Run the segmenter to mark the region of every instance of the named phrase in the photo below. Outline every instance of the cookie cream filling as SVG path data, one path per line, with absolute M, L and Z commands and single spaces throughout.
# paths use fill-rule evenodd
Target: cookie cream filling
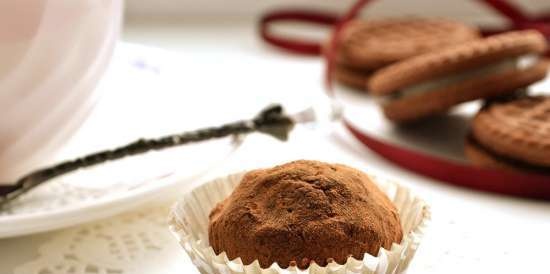
M 509 58 L 495 63 L 442 77 L 414 85 L 403 89 L 393 94 L 389 95 L 384 98 L 384 101 L 398 99 L 436 90 L 475 78 L 479 78 L 512 70 L 524 70 L 529 68 L 536 64 L 539 58 L 538 55 L 529 54 L 512 58 Z

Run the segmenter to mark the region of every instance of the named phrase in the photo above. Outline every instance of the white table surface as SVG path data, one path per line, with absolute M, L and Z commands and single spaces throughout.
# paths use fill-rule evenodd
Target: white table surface
M 550 244 L 550 203 L 481 193 L 439 183 L 396 167 L 363 147 L 350 137 L 344 129 L 338 126 L 333 131 L 316 137 L 308 130 L 298 130 L 289 143 L 284 144 L 263 136 L 252 136 L 237 153 L 215 173 L 224 173 L 240 169 L 271 164 L 289 159 L 306 158 L 348 163 L 394 179 L 411 188 L 423 197 L 433 207 L 433 222 L 408 273 L 483 273 L 549 273 L 547 261 L 549 257 L 547 248 Z M 200 21 L 188 20 L 137 22 L 130 22 L 126 27 L 123 40 L 164 48 L 177 52 L 181 58 L 182 98 L 197 101 L 195 112 L 207 123 L 211 124 L 249 116 L 268 103 L 280 101 L 295 109 L 312 94 L 322 93 L 322 63 L 319 58 L 296 56 L 275 50 L 258 40 L 253 20 L 211 20 Z M 37 248 L 58 232 L 49 232 L 36 235 L 0 240 L 0 273 L 11 273 L 16 266 L 29 261 L 37 256 Z M 154 273 L 198 273 L 182 251 L 178 250 L 169 264 L 159 261 Z M 146 106 L 152 111 L 163 106 Z

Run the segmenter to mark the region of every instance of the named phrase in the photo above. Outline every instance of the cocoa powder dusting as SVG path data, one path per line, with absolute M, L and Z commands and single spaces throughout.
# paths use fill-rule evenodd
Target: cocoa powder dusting
M 376 256 L 381 246 L 389 250 L 392 243 L 399 243 L 403 237 L 398 213 L 395 207 L 382 191 L 361 171 L 343 165 L 301 160 L 270 168 L 252 171 L 246 174 L 230 196 L 216 206 L 210 214 L 209 233 L 209 240 L 216 253 L 226 252 L 230 259 L 241 258 L 245 265 L 257 260 L 264 269 L 277 262 L 283 269 L 292 264 L 305 270 L 313 261 L 322 266 L 326 266 L 328 261 L 332 260 L 343 265 L 349 256 L 361 260 L 365 252 Z

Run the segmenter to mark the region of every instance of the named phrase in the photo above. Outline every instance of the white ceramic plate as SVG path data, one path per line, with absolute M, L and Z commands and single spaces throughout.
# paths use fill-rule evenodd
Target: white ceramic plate
M 178 185 L 191 183 L 193 179 L 199 177 L 225 160 L 239 146 L 230 138 L 174 148 L 159 152 L 153 152 L 69 174 L 51 181 L 16 200 L 0 213 L 0 238 L 16 236 L 52 230 L 111 216 L 142 204 L 160 196 L 176 192 Z M 173 67 L 164 66 L 164 60 L 173 58 L 163 51 L 130 44 L 120 44 L 117 48 L 113 62 L 99 86 L 102 96 L 87 120 L 72 140 L 59 140 L 67 144 L 57 160 L 70 158 L 98 150 L 116 147 L 142 137 L 147 138 L 209 126 L 193 113 L 197 109 L 192 107 L 192 100 L 184 100 L 183 94 L 176 83 L 181 81 L 181 77 Z M 171 105 L 164 102 L 175 102 Z

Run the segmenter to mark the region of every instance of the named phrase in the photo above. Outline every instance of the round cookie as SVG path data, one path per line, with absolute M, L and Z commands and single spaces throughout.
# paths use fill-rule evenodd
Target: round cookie
M 464 152 L 469 161 L 478 166 L 490 168 L 497 169 L 518 170 L 518 168 L 513 166 L 513 165 L 502 158 L 492 154 L 488 151 L 482 147 L 474 140 L 470 137 L 468 137 L 465 142 L 464 147 Z
M 371 180 L 365 173 L 343 165 L 301 160 L 268 169 L 257 170 L 247 173 L 231 195 L 215 207 L 210 214 L 209 231 L 209 240 L 216 253 L 226 252 L 229 259 L 241 258 L 245 265 L 258 260 L 261 267 L 266 268 L 275 263 L 284 268 L 295 264 L 303 270 L 313 262 L 325 267 L 331 259 L 340 264 L 345 263 L 349 255 L 361 260 L 366 252 L 376 255 L 381 247 L 389 249 L 394 242 L 400 242 L 403 236 L 398 213 L 395 207 L 387 197 Z
M 403 122 L 417 119 L 443 112 L 460 103 L 483 98 L 489 98 L 507 94 L 544 78 L 547 72 L 548 62 L 538 57 L 547 49 L 546 41 L 542 35 L 535 31 L 518 31 L 493 36 L 413 57 L 386 67 L 376 72 L 370 79 L 368 85 L 370 91 L 373 95 L 382 96 L 386 99 L 383 104 L 384 112 L 389 119 L 398 122 Z
M 369 78 L 372 73 L 371 71 L 366 71 L 358 69 L 351 68 L 345 65 L 337 64 L 334 69 L 334 77 L 338 82 L 349 87 L 360 90 L 367 90 L 367 83 Z
M 477 164 L 489 167 L 505 167 L 521 169 L 550 171 L 550 97 L 526 97 L 507 102 L 500 102 L 494 103 L 481 110 L 472 121 L 471 134 L 466 146 L 466 156 Z
M 376 69 L 401 60 L 436 49 L 476 39 L 480 37 L 477 29 L 458 22 L 445 19 L 433 19 L 409 18 L 395 19 L 361 20 L 355 20 L 347 23 L 341 34 L 338 50 L 338 63 L 342 63 L 352 67 L 366 69 Z
M 530 172 L 538 173 L 543 174 L 550 174 L 550 169 L 548 168 L 531 165 L 524 162 L 518 160 L 505 157 L 497 154 L 491 151 L 479 144 L 476 140 L 469 136 L 465 142 L 464 152 L 466 156 L 470 162 L 477 166 L 495 169 L 502 169 L 511 171 Z

